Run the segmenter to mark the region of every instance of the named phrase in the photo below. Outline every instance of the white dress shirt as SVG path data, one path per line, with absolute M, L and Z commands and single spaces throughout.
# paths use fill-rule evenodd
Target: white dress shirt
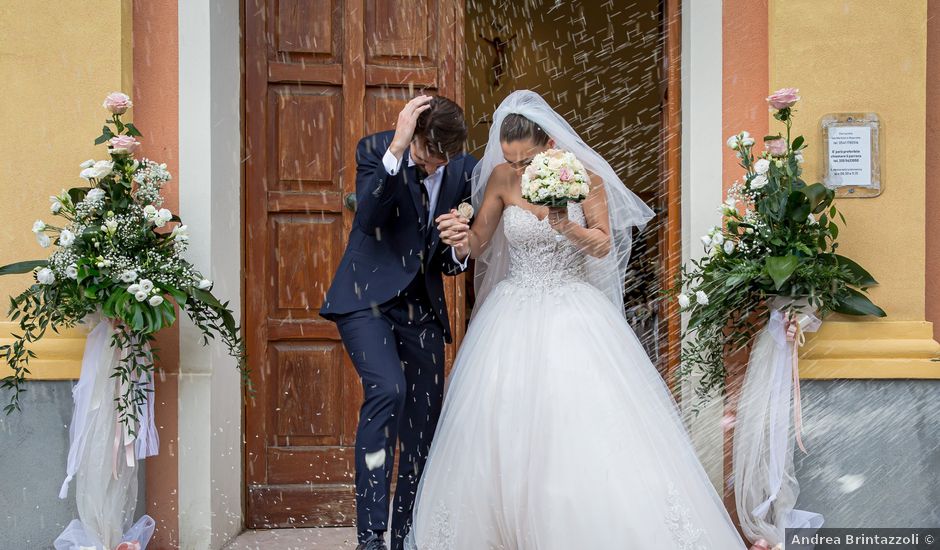
M 428 175 L 424 180 L 424 184 L 428 194 L 429 204 L 428 216 L 431 217 L 435 211 L 440 192 L 445 166 L 441 166 L 433 173 Z M 400 169 L 403 158 L 398 160 L 388 149 L 383 157 L 383 164 L 388 174 L 392 176 L 397 175 Z M 453 260 L 464 269 L 466 269 L 469 255 L 463 261 L 457 257 L 455 249 L 451 247 Z M 405 153 L 408 157 L 408 167 L 416 165 L 411 157 L 407 148 Z M 429 219 L 429 224 L 434 222 Z

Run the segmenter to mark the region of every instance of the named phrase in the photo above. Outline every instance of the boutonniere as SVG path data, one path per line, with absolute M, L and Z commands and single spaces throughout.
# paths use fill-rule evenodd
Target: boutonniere
M 471 204 L 467 202 L 462 202 L 457 208 L 458 214 L 469 220 L 474 216 L 474 210 Z

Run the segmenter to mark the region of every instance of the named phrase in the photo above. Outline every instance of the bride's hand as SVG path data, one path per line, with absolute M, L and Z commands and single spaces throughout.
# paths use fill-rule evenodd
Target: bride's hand
M 456 247 L 465 245 L 470 227 L 468 219 L 460 215 L 455 208 L 451 211 L 438 217 L 435 221 L 442 240 L 447 245 Z
M 558 207 L 550 205 L 549 210 L 548 218 L 550 226 L 555 230 L 562 233 L 567 227 L 570 222 L 568 218 L 568 211 L 567 206 Z

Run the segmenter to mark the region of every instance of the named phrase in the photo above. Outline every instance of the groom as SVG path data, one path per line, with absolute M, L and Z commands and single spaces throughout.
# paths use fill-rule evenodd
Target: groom
M 470 200 L 470 178 L 476 159 L 462 152 L 468 133 L 462 109 L 450 99 L 421 95 L 411 100 L 399 114 L 397 129 L 368 136 L 359 141 L 357 151 L 356 191 L 357 207 L 347 247 L 319 314 L 334 322 L 362 382 L 364 394 L 357 431 L 355 453 L 358 548 L 362 550 L 385 550 L 384 534 L 388 526 L 390 488 L 396 448 L 401 450 L 393 508 L 391 549 L 400 550 L 410 526 L 415 494 L 441 410 L 444 380 L 444 342 L 452 342 L 443 289 L 442 274 L 457 275 L 465 269 L 469 251 L 465 236 L 469 221 L 452 213 L 459 204 Z

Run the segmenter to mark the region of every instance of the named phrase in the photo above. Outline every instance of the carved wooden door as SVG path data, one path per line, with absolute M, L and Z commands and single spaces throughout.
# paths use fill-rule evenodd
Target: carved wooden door
M 344 248 L 353 213 L 345 198 L 355 189 L 355 147 L 361 136 L 392 128 L 399 109 L 416 92 L 429 90 L 462 102 L 463 4 L 454 0 L 244 0 L 245 135 L 245 335 L 255 394 L 246 398 L 245 438 L 246 522 L 248 528 L 351 525 L 354 521 L 353 446 L 362 390 L 334 326 L 317 315 Z M 455 339 L 462 337 L 465 313 L 462 278 L 446 280 Z

